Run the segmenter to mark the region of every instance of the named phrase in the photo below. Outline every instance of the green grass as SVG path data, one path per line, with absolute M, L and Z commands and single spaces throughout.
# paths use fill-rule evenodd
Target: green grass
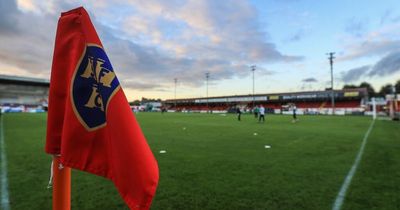
M 372 209 L 381 210 L 385 209 L 387 210 L 400 209 L 400 127 L 400 123 L 394 123 L 390 121 L 377 121 L 375 128 L 370 135 L 368 145 L 365 150 L 363 161 L 360 165 L 359 169 L 353 181 L 352 188 L 350 188 L 346 202 L 344 206 L 346 210 L 357 209 Z
M 264 124 L 258 124 L 251 115 L 244 115 L 241 122 L 237 121 L 235 115 L 222 116 L 217 114 L 206 114 L 140 113 L 136 116 L 158 161 L 161 179 L 151 209 L 330 209 L 346 175 L 352 165 L 364 135 L 371 121 L 369 117 L 358 117 L 300 116 L 300 122 L 292 124 L 290 116 L 267 116 Z M 4 119 L 5 139 L 8 164 L 10 200 L 12 209 L 51 209 L 51 190 L 46 189 L 49 175 L 51 157 L 44 153 L 46 114 L 6 114 Z M 377 121 L 367 144 L 362 161 L 350 187 L 348 197 L 345 201 L 344 209 L 399 209 L 400 179 L 400 160 L 399 123 L 387 121 Z M 74 170 L 72 176 L 72 209 L 127 209 L 111 182 L 98 176 Z M 265 149 L 264 145 L 271 145 L 272 149 Z M 160 154 L 159 150 L 167 150 L 166 154 Z

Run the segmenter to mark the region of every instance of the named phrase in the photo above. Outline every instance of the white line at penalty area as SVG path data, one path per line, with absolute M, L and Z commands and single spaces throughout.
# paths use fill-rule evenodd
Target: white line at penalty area
M 0 116 L 0 145 L 1 157 L 0 155 L 1 161 L 1 175 L 0 173 L 1 180 L 0 184 L 1 186 L 0 190 L 1 196 L 1 209 L 6 210 L 10 210 L 9 199 L 8 185 L 7 172 L 7 161 L 5 152 L 6 152 L 5 148 L 4 137 L 3 120 L 3 116 Z
M 373 120 L 364 136 L 361 146 L 354 162 L 343 183 L 332 207 L 332 210 L 340 210 L 343 204 L 346 194 L 347 190 L 351 183 L 353 177 L 361 160 L 367 140 L 375 122 L 375 120 Z

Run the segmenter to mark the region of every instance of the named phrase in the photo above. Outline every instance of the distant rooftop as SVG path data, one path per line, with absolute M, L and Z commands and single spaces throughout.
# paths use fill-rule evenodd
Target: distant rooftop
M 49 86 L 50 84 L 50 80 L 46 79 L 37 78 L 27 77 L 16 76 L 6 75 L 0 75 L 0 83 L 11 84 L 22 84 L 26 85 L 43 86 Z

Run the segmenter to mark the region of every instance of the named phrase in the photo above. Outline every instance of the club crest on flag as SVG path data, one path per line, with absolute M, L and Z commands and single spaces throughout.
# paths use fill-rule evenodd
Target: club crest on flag
M 90 131 L 100 128 L 106 125 L 106 115 L 107 107 L 109 102 L 120 87 L 119 81 L 117 79 L 111 64 L 105 52 L 101 46 L 97 45 L 89 44 L 84 51 L 79 63 L 78 63 L 72 80 L 71 93 L 72 106 L 77 117 L 83 126 Z

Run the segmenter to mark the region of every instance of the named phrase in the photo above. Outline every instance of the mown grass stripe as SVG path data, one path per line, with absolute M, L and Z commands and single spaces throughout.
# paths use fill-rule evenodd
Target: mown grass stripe
M 373 120 L 364 136 L 361 146 L 354 162 L 343 183 L 337 196 L 333 205 L 332 210 L 340 210 L 343 204 L 346 194 L 347 191 L 351 183 L 353 177 L 361 160 L 367 140 L 375 122 L 375 120 Z
M 0 174 L 1 180 L 1 206 L 3 210 L 8 210 L 10 209 L 9 198 L 8 188 L 7 169 L 7 163 L 5 146 L 4 139 L 3 119 L 2 115 L 1 117 L 0 115 L 0 141 L 1 161 L 1 176 Z

